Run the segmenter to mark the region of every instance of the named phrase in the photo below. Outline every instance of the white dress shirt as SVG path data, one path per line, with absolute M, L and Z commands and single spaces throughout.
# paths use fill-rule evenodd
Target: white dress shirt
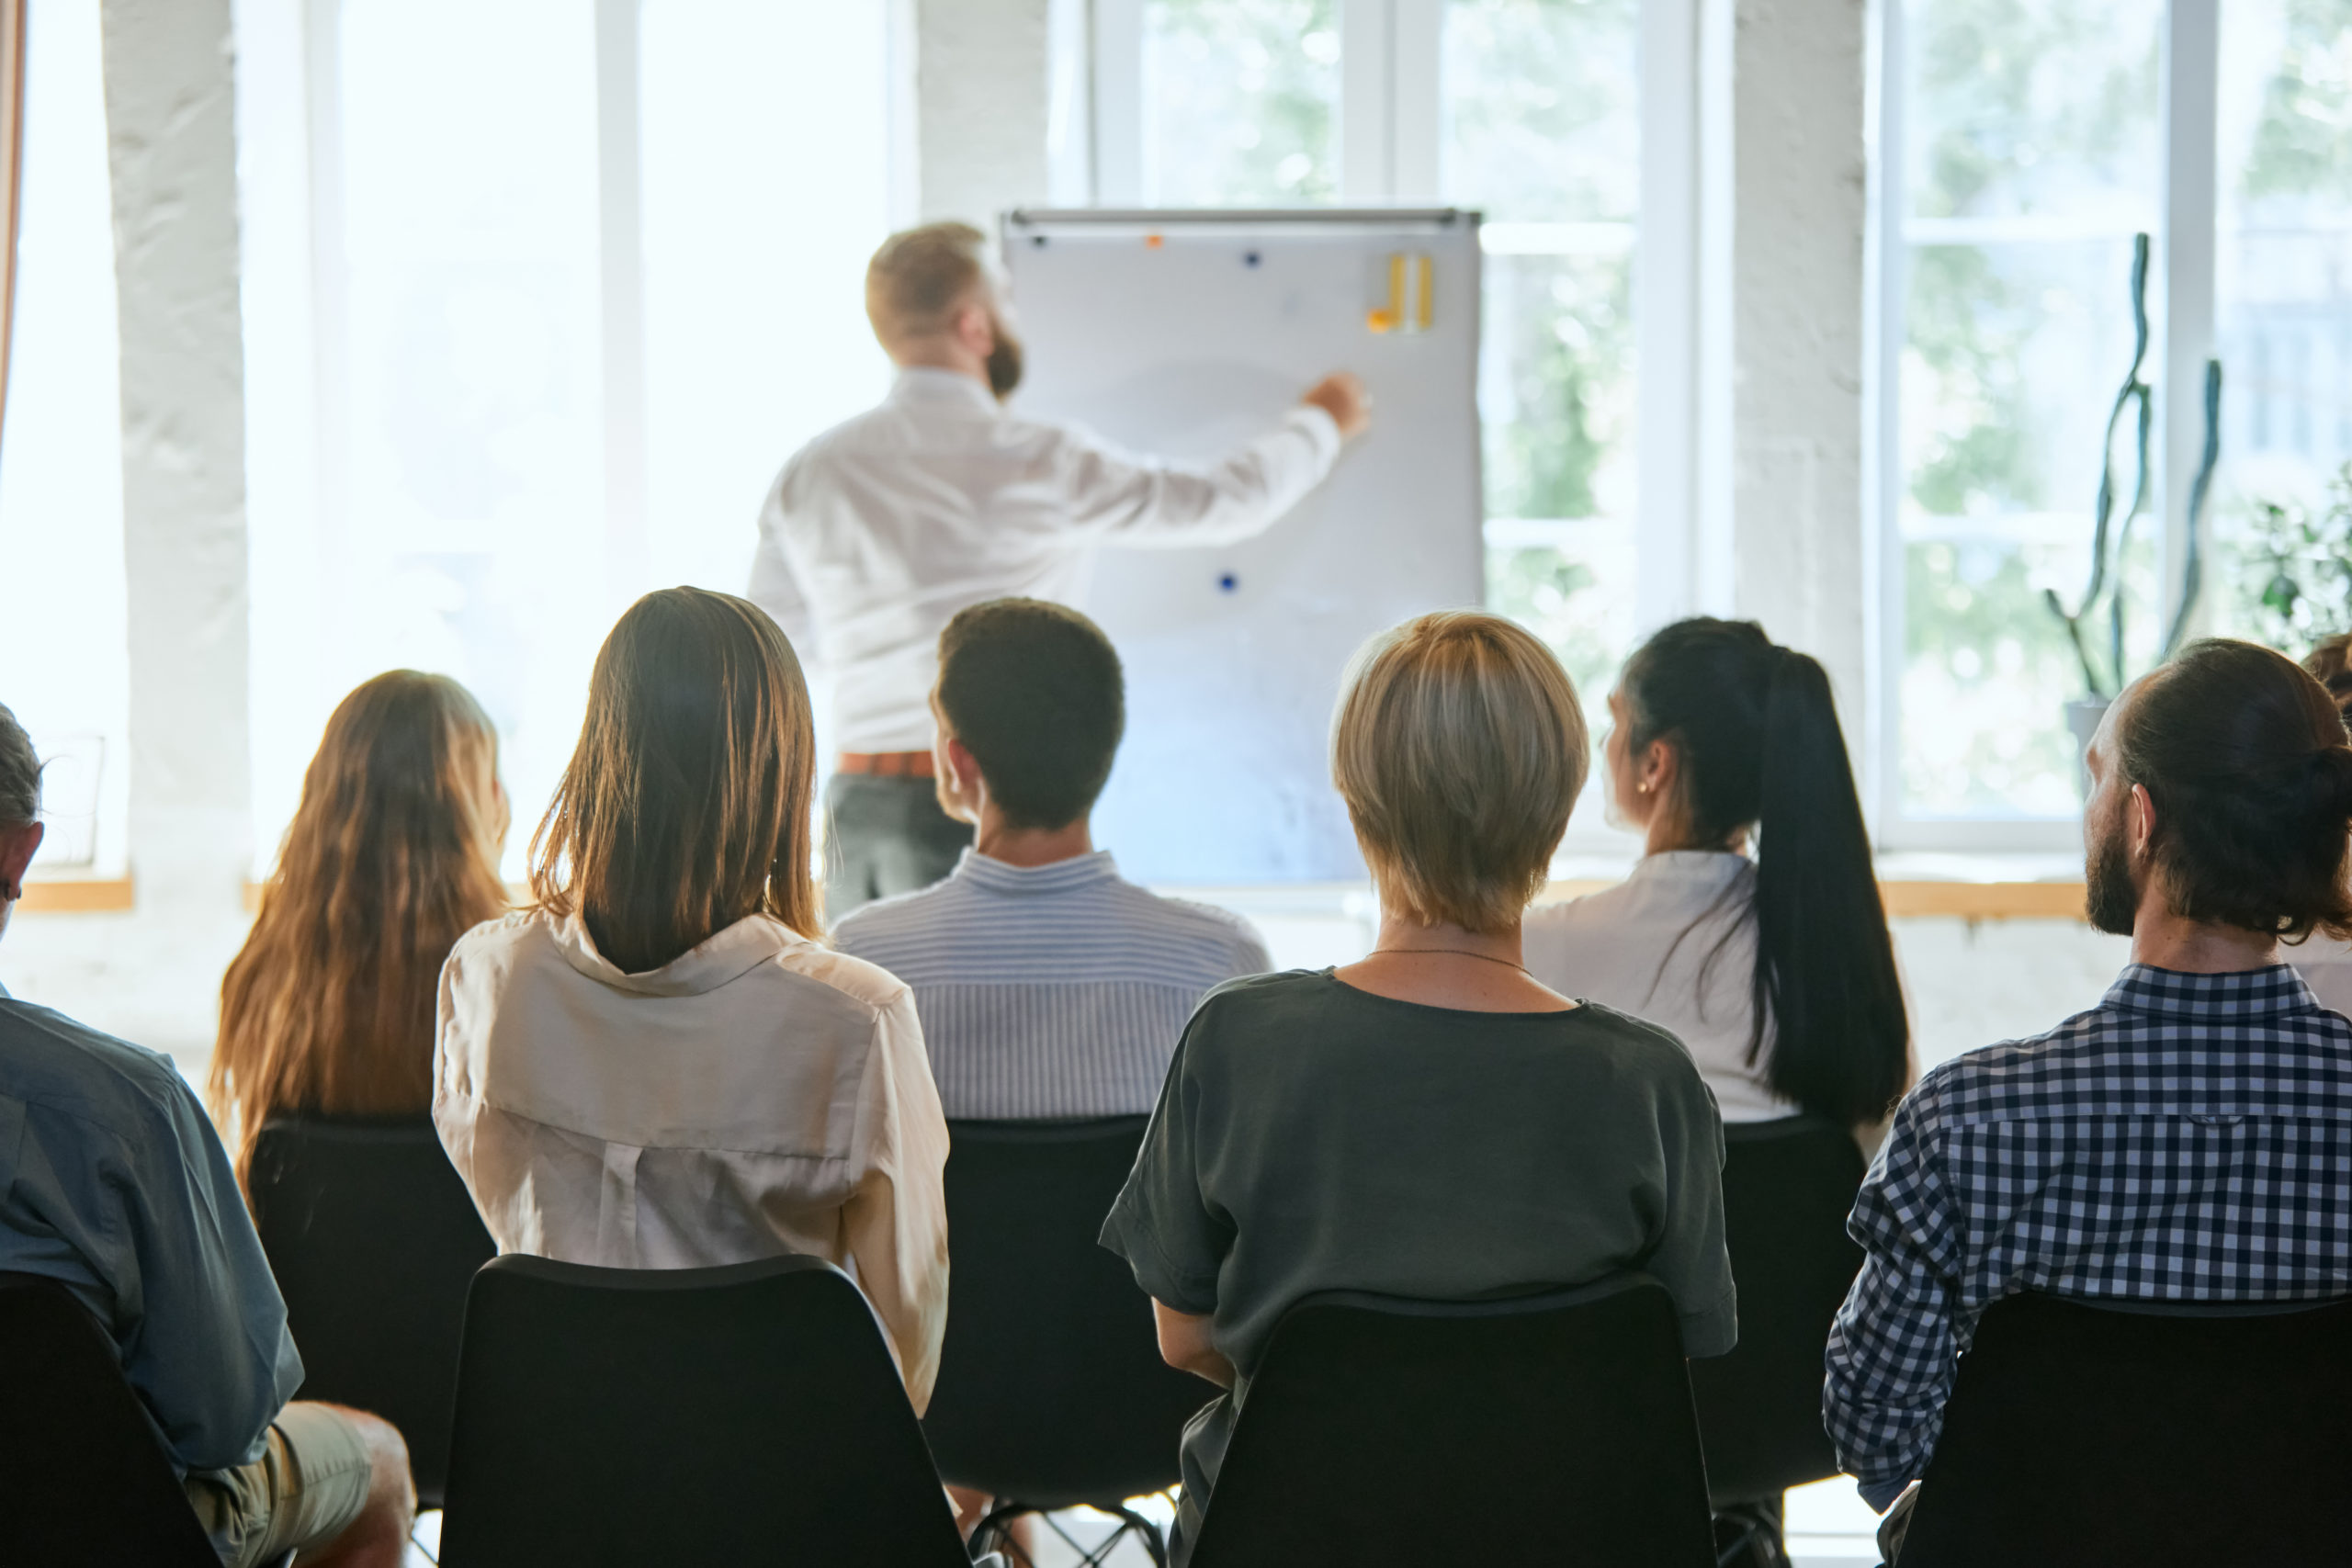
M 1216 464 L 1167 463 L 1134 458 L 1076 430 L 1010 413 L 978 380 L 952 371 L 903 369 L 886 401 L 811 441 L 782 469 L 763 507 L 749 596 L 773 615 L 807 662 L 832 675 L 838 744 L 850 752 L 928 750 L 934 730 L 928 706 L 940 631 L 957 611 L 982 601 L 1015 594 L 1077 605 L 1095 547 L 1171 547 L 1236 542 L 1263 530 L 1301 500 L 1329 470 L 1342 442 L 1336 424 L 1323 410 L 1301 405 L 1267 434 Z
M 1566 996 L 1596 1001 L 1655 1023 L 1677 1035 L 1691 1054 L 1726 1122 L 1770 1121 L 1796 1113 L 1798 1107 L 1775 1096 L 1763 1080 L 1773 1036 L 1769 1021 L 1756 1064 L 1748 1061 L 1753 1013 L 1751 987 L 1757 951 L 1751 901 L 1756 869 L 1744 854 L 1684 850 L 1645 856 L 1623 884 L 1577 899 L 1532 910 L 1523 926 L 1524 961 L 1534 978 Z
M 475 928 L 458 942 L 439 978 L 434 1117 L 444 1143 L 501 1250 L 606 1267 L 659 1269 L 721 1265 L 799 1252 L 849 1268 L 883 1323 L 917 1412 L 926 1405 L 937 1367 L 947 1299 L 948 1258 L 943 1182 L 948 1139 L 909 989 L 884 971 L 803 939 L 764 914 L 744 918 L 659 970 L 626 975 L 599 954 L 581 920 L 528 910 Z

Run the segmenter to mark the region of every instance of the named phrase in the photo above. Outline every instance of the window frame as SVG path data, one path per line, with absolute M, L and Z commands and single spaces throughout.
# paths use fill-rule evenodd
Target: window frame
M 271 606 L 282 644 L 317 637 L 326 599 L 312 589 L 349 579 L 353 547 L 354 321 L 346 207 L 345 34 L 349 0 L 236 0 L 240 113 L 260 101 L 290 133 L 280 156 L 260 160 L 240 148 L 239 195 L 244 247 L 249 539 L 256 525 L 299 540 L 302 592 Z M 594 175 L 593 361 L 598 391 L 588 414 L 599 448 L 593 461 L 595 506 L 581 514 L 580 536 L 604 557 L 594 591 L 615 617 L 658 581 L 660 476 L 653 404 L 661 341 L 653 330 L 655 279 L 649 261 L 645 66 L 649 0 L 595 0 L 582 8 L 590 36 L 594 145 L 585 150 Z M 914 0 L 867 0 L 881 44 L 885 223 L 892 229 L 914 222 L 918 198 Z M 254 829 L 252 875 L 267 875 L 293 802 L 250 789 L 244 810 Z M 266 274 L 277 329 L 257 352 L 253 305 L 256 277 Z M 282 699 L 256 658 L 248 677 L 248 703 L 255 712 Z M 263 728 L 248 737 L 252 776 L 285 777 L 282 757 L 265 757 Z M 258 52 L 243 46 L 249 29 L 276 34 L 288 47 Z M 819 741 L 828 740 L 830 707 L 818 696 Z M 740 524 L 748 531 L 757 495 L 749 491 Z M 509 835 L 510 870 L 526 834 Z M 1051 0 L 1057 12 L 1088 0 Z M 322 722 L 339 692 L 318 706 Z
M 1905 47 L 1907 0 L 1873 0 L 1868 139 L 1870 186 L 1866 238 L 1865 466 L 1866 580 L 1875 584 L 1869 606 L 1867 805 L 1880 849 L 1890 852 L 2028 853 L 2075 851 L 2080 844 L 2079 817 L 1993 819 L 1912 815 L 1904 808 L 1902 776 L 1905 542 L 1902 531 L 1901 367 L 1905 337 L 1909 247 L 1931 221 L 1907 219 Z M 2188 492 L 2202 447 L 2201 367 L 2215 350 L 2219 0 L 2166 0 L 2159 45 L 2157 232 L 2152 235 L 2152 320 L 2156 331 L 2154 468 L 2151 517 L 2157 534 L 2163 603 L 2176 602 L 2188 554 Z
M 1637 503 L 1636 629 L 1645 632 L 1700 608 L 1702 592 L 1696 562 L 1699 314 L 1699 0 L 1640 0 L 1640 188 L 1634 265 Z M 1442 202 L 1443 42 L 1447 0 L 1336 0 L 1340 30 L 1339 200 L 1358 205 Z M 1057 183 L 1098 206 L 1135 207 L 1143 199 L 1145 0 L 1091 0 L 1083 32 L 1091 126 L 1083 167 L 1057 162 Z M 1486 254 L 1573 254 L 1574 236 L 1554 236 L 1560 249 L 1547 247 L 1543 225 L 1496 223 L 1484 226 Z M 1505 523 L 1513 543 L 1525 543 L 1523 524 Z

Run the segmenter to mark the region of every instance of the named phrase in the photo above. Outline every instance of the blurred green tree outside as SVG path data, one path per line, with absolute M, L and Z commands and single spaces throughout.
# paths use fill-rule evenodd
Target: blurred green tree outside
M 1337 113 L 1340 48 L 1336 0 L 1148 0 L 1144 21 L 1155 126 L 1148 141 L 1158 158 L 1157 201 L 1165 206 L 1298 206 L 1330 202 L 1338 194 Z
M 1901 452 L 1903 709 L 1897 773 L 1907 808 L 1928 816 L 2059 816 L 2073 807 L 2073 761 L 2062 705 L 2082 687 L 2078 664 L 2042 593 L 2054 586 L 2072 603 L 2083 591 L 2099 454 L 2052 412 L 2103 414 L 2128 362 L 2128 337 L 2116 362 L 2052 353 L 2053 333 L 2100 343 L 2128 318 L 2128 244 L 2032 237 L 2037 219 L 2075 220 L 2114 204 L 2118 192 L 2152 192 L 2157 28 L 2129 26 L 2136 0 L 1917 0 L 1907 9 L 1905 215 L 1944 227 L 1907 249 Z M 2139 597 L 2154 585 L 2145 517 L 2124 573 L 2135 622 L 2154 618 Z M 2132 457 L 2117 453 L 2128 488 Z M 2077 531 L 2052 518 L 2080 516 Z

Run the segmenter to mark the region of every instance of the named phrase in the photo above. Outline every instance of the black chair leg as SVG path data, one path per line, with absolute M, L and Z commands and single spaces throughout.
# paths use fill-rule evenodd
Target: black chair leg
M 1125 1536 L 1132 1533 L 1138 1537 L 1156 1568 L 1169 1568 L 1169 1560 L 1164 1537 L 1158 1525 L 1123 1504 L 1107 1511 L 1123 1520 L 1121 1528 L 1105 1544 L 1105 1551 Z
M 1716 1509 L 1714 1517 L 1718 1568 L 1793 1568 L 1784 1545 L 1782 1499 L 1777 1496 L 1752 1502 L 1726 1505 Z
M 997 1505 L 973 1528 L 967 1543 L 970 1553 L 976 1558 L 989 1551 L 1001 1552 L 1011 1568 L 1035 1568 L 1035 1564 L 1012 1540 L 1011 1523 L 1023 1515 L 1037 1517 L 1078 1554 L 1080 1568 L 1102 1568 L 1120 1542 L 1131 1535 L 1137 1537 L 1156 1568 L 1168 1568 L 1168 1554 L 1163 1534 L 1153 1521 L 1122 1504 L 1094 1506 L 1120 1521 L 1118 1529 L 1091 1550 L 1082 1547 L 1047 1510 L 1014 1500 Z
M 989 1551 L 1001 1551 L 1012 1568 L 1031 1568 L 1024 1554 L 1021 1553 L 1013 1541 L 1010 1527 L 1016 1518 L 1037 1511 L 1027 1505 L 1016 1502 L 996 1504 L 974 1527 L 967 1539 L 969 1554 L 976 1560 Z

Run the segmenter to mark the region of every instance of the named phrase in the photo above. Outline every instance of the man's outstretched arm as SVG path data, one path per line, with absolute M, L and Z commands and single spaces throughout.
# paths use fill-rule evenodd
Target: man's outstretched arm
M 1369 423 L 1370 400 L 1358 378 L 1340 372 L 1317 384 L 1275 428 L 1214 463 L 1170 463 L 1142 460 L 1075 432 L 1068 433 L 1060 467 L 1069 502 L 1067 517 L 1077 531 L 1104 543 L 1136 547 L 1174 547 L 1234 542 L 1261 533 L 1295 507 L 1329 471 L 1345 442 Z

